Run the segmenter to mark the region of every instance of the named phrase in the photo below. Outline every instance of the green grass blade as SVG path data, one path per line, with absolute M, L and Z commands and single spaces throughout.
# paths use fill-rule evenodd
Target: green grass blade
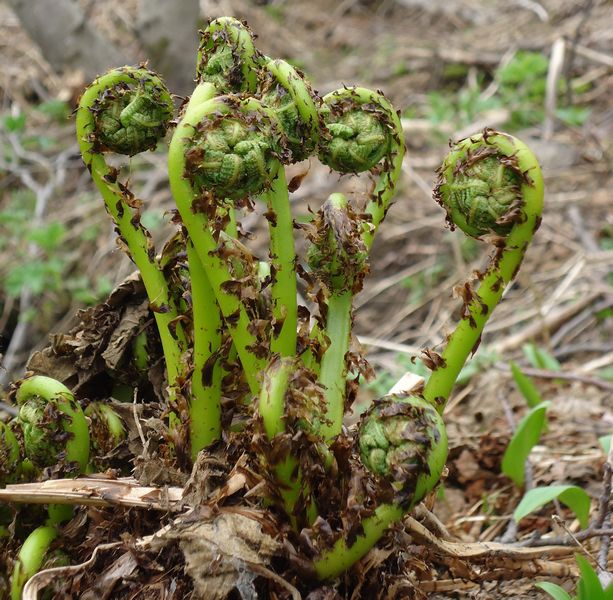
M 533 447 L 537 444 L 546 421 L 546 412 L 550 402 L 543 402 L 531 409 L 529 413 L 521 420 L 504 454 L 502 462 L 502 472 L 510 478 L 519 487 L 523 487 L 525 475 L 524 468 L 525 462 Z
M 525 398 L 528 405 L 531 409 L 542 402 L 542 398 L 537 388 L 532 379 L 525 375 L 515 363 L 511 362 L 510 364 L 512 375 L 519 390 Z
M 605 600 L 605 594 L 597 574 L 588 561 L 582 556 L 576 553 L 575 558 L 581 573 L 581 578 L 578 585 L 579 593 L 580 600 Z
M 572 598 L 564 589 L 557 585 L 549 582 L 542 582 L 535 585 L 544 591 L 554 598 L 554 600 L 573 600 Z
M 534 368 L 555 371 L 561 371 L 561 365 L 550 353 L 533 343 L 528 343 L 523 346 L 522 349 L 527 360 L 531 363 Z

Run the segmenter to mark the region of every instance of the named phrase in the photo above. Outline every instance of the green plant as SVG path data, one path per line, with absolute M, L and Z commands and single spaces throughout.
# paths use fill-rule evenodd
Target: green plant
M 22 591 L 25 584 L 29 579 L 39 571 L 42 565 L 52 543 L 58 537 L 58 530 L 53 524 L 47 524 L 36 528 L 28 537 L 20 549 L 15 565 L 11 580 L 11 600 L 20 600 L 22 597 Z
M 0 422 L 0 485 L 13 481 L 18 477 L 20 469 L 20 465 L 22 458 L 18 441 L 13 431 L 7 424 Z
M 342 539 L 315 561 L 315 568 L 321 577 L 337 575 L 372 546 L 389 524 L 397 520 L 429 491 L 439 478 L 446 453 L 446 440 L 442 423 L 437 420 L 433 411 L 442 414 L 453 385 L 469 355 L 477 346 L 486 321 L 499 301 L 506 286 L 514 277 L 532 237 L 539 224 L 543 198 L 543 185 L 539 167 L 534 156 L 524 144 L 510 136 L 487 130 L 481 135 L 473 136 L 454 146 L 440 169 L 434 196 L 446 211 L 449 223 L 460 228 L 469 235 L 479 237 L 494 233 L 495 250 L 488 267 L 480 276 L 479 289 L 467 289 L 463 318 L 450 336 L 441 356 L 430 352 L 432 373 L 419 396 L 382 400 L 384 411 L 381 417 L 392 417 L 386 433 L 377 437 L 380 448 L 376 454 L 393 452 L 390 461 L 396 458 L 396 445 L 402 440 L 400 456 L 404 459 L 404 464 L 392 464 L 387 471 L 399 476 L 403 490 L 411 489 L 412 494 L 399 494 L 394 502 L 377 506 L 374 515 L 361 523 L 364 532 L 351 544 Z M 365 436 L 371 437 L 372 428 L 368 426 L 361 430 Z M 407 477 L 406 466 L 411 465 L 416 469 Z M 373 416 L 368 413 L 362 423 L 367 422 Z
M 550 403 L 546 401 L 540 403 L 532 408 L 522 419 L 518 424 L 514 433 L 505 451 L 502 461 L 502 472 L 510 478 L 520 488 L 524 485 L 525 471 L 525 463 L 532 449 L 538 442 L 542 432 L 546 425 L 546 413 Z
M 30 189 L 18 189 L 6 194 L 6 203 L 0 211 L 0 251 L 10 254 L 10 260 L 0 274 L 0 297 L 17 298 L 27 289 L 35 298 L 36 315 L 56 315 L 72 300 L 88 305 L 93 305 L 108 295 L 112 286 L 108 279 L 100 278 L 92 282 L 90 276 L 78 273 L 74 266 L 76 244 L 89 241 L 86 235 L 69 241 L 68 230 L 63 222 L 50 218 L 39 222 L 35 217 L 36 196 Z M 30 311 L 24 311 L 18 316 L 23 320 L 30 319 Z M 45 327 L 44 323 L 39 323 L 40 327 Z
M 547 351 L 533 343 L 529 343 L 522 346 L 522 350 L 527 360 L 531 363 L 534 368 L 555 371 L 561 371 L 561 364 Z
M 63 460 L 67 466 L 76 465 L 77 473 L 85 470 L 89 457 L 89 433 L 86 419 L 80 406 L 68 388 L 50 377 L 34 376 L 22 381 L 19 386 L 15 395 L 19 408 L 17 420 L 23 436 L 25 457 L 37 468 L 49 467 Z
M 427 99 L 426 116 L 436 125 L 449 123 L 456 127 L 465 127 L 482 117 L 488 110 L 507 109 L 510 115 L 503 126 L 512 131 L 541 123 L 543 119 L 549 60 L 543 53 L 529 51 L 518 51 L 511 60 L 488 77 L 494 81 L 488 85 L 495 85 L 491 94 L 486 86 L 488 73 L 478 72 L 476 85 L 430 92 Z M 588 107 L 574 106 L 557 106 L 556 117 L 570 126 L 581 126 L 590 115 Z M 463 70 L 446 72 L 446 77 L 453 82 L 457 75 L 465 76 L 465 66 Z M 564 90 L 564 81 L 560 81 L 558 92 L 561 98 Z
M 535 585 L 547 593 L 555 600 L 613 600 L 613 583 L 605 586 L 600 582 L 597 574 L 589 563 L 583 556 L 576 554 L 575 558 L 580 570 L 581 576 L 577 582 L 576 595 L 572 596 L 566 592 L 563 588 L 555 584 L 548 582 L 542 582 Z
M 368 253 L 392 200 L 402 168 L 404 141 L 399 115 L 382 93 L 348 86 L 320 98 L 296 68 L 258 53 L 246 24 L 225 17 L 210 23 L 203 35 L 197 61 L 197 86 L 178 116 L 169 147 L 168 166 L 170 188 L 177 207 L 178 232 L 158 256 L 140 216 L 145 204 L 133 198 L 119 168 L 111 168 L 104 159 L 105 151 L 131 155 L 154 148 L 174 116 L 169 93 L 159 78 L 143 67 L 114 69 L 96 80 L 83 94 L 77 113 L 77 134 L 83 158 L 113 220 L 124 249 L 139 269 L 155 320 L 165 362 L 169 455 L 180 468 L 189 468 L 199 452 L 250 436 L 244 452 L 268 480 L 265 503 L 289 521 L 292 536 L 308 535 L 313 570 L 321 580 L 338 576 L 366 554 L 388 529 L 437 486 L 447 457 L 447 439 L 442 412 L 467 357 L 476 349 L 486 322 L 515 275 L 541 218 L 543 187 L 539 166 L 530 150 L 516 138 L 489 129 L 455 145 L 441 167 L 435 197 L 446 211 L 449 224 L 493 245 L 493 254 L 477 288 L 465 283 L 463 316 L 441 354 L 426 353 L 432 372 L 421 393 L 385 395 L 363 414 L 356 433 L 343 430 L 343 417 L 356 395 L 356 378 L 365 373 L 362 358 L 350 350 L 353 302 L 368 269 Z M 295 225 L 291 214 L 284 165 L 314 155 L 340 174 L 369 173 L 375 182 L 363 207 L 338 192 L 330 195 L 311 221 Z M 240 238 L 239 212 L 255 202 L 265 203 L 270 242 L 268 257 L 256 257 Z M 296 305 L 296 277 L 302 277 L 319 312 L 313 315 Z M 310 247 L 303 267 L 294 250 L 294 227 L 304 232 Z M 229 424 L 236 412 L 257 432 L 240 434 L 241 421 Z M 66 442 L 76 443 L 77 431 Z
M 538 487 L 528 490 L 523 497 L 520 503 L 516 508 L 513 515 L 514 519 L 518 522 L 527 515 L 539 509 L 546 504 L 556 499 L 566 505 L 574 512 L 578 519 L 582 528 L 586 528 L 588 524 L 590 504 L 591 503 L 589 495 L 583 489 L 576 486 L 568 485 L 560 485 L 558 486 Z
M 512 375 L 517 386 L 517 387 L 525 399 L 529 408 L 533 408 L 542 403 L 542 398 L 538 389 L 532 380 L 522 372 L 515 362 L 511 362 L 510 364 Z
M 542 400 L 540 393 L 532 380 L 524 374 L 516 364 L 511 362 L 511 371 L 516 384 L 530 409 L 519 423 L 504 453 L 502 463 L 502 472 L 512 480 L 518 488 L 523 487 L 526 471 L 525 464 L 532 449 L 539 441 L 542 433 L 547 429 L 547 410 L 550 403 Z M 582 528 L 587 528 L 591 501 L 586 491 L 574 485 L 550 485 L 545 487 L 536 487 L 526 490 L 520 502 L 513 513 L 513 519 L 517 523 L 529 514 L 541 508 L 551 501 L 556 500 L 568 506 L 575 514 Z M 534 345 L 524 345 L 524 352 L 532 363 L 541 367 L 546 364 L 551 367 L 557 366 L 552 357 Z
M 87 421 L 80 406 L 68 388 L 53 378 L 38 375 L 21 381 L 15 393 L 19 411 L 15 424 L 23 441 L 24 453 L 23 460 L 15 470 L 18 474 L 20 470 L 31 471 L 49 467 L 62 468 L 65 474 L 71 473 L 75 476 L 85 471 L 89 461 L 90 439 Z M 21 591 L 27 580 L 39 570 L 52 543 L 59 534 L 58 526 L 72 516 L 72 506 L 49 505 L 46 524 L 33 530 L 22 545 L 14 567 L 11 583 L 11 599 L 17 600 L 21 599 Z

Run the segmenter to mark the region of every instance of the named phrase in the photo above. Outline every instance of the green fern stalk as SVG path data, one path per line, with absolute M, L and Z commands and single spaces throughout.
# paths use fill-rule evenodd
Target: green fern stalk
M 478 289 L 468 289 L 465 301 L 464 316 L 447 341 L 440 366 L 433 370 L 423 391 L 423 397 L 435 404 L 442 413 L 458 375 L 470 353 L 476 350 L 486 323 L 510 282 L 514 279 L 534 234 L 540 224 L 543 201 L 543 179 L 537 159 L 525 144 L 513 136 L 487 129 L 483 134 L 475 135 L 458 143 L 447 156 L 439 172 L 439 178 L 434 196 L 445 209 L 450 224 L 458 226 L 468 235 L 478 238 L 488 237 L 496 247 L 487 270 L 481 275 Z
M 297 285 L 295 268 L 296 260 L 293 233 L 293 221 L 290 206 L 284 166 L 279 165 L 270 187 L 261 197 L 266 203 L 269 226 L 272 310 L 273 324 L 270 345 L 270 352 L 285 357 L 293 357 L 296 352 L 297 330 Z
M 290 434 L 286 432 L 287 407 L 286 402 L 291 377 L 301 366 L 297 358 L 279 358 L 274 360 L 265 371 L 259 398 L 259 409 L 267 439 L 274 445 L 279 442 L 282 448 L 288 446 Z M 298 459 L 289 452 L 273 452 L 274 457 L 268 459 L 273 461 L 272 470 L 283 507 L 290 520 L 293 529 L 298 532 L 303 526 L 312 524 L 318 515 L 314 501 L 310 497 L 310 492 L 301 475 Z M 306 515 L 302 513 L 306 506 Z
M 226 261 L 218 254 L 219 243 L 218 234 L 212 231 L 209 216 L 217 211 L 218 204 L 225 198 L 241 198 L 251 194 L 261 193 L 268 182 L 269 174 L 278 168 L 267 140 L 267 133 L 257 129 L 267 119 L 255 99 L 242 102 L 230 97 L 212 98 L 198 105 L 181 119 L 171 141 L 169 151 L 169 178 L 172 192 L 184 225 L 206 272 L 231 335 L 252 393 L 259 391 L 258 373 L 265 367 L 265 360 L 257 351 L 257 340 L 249 327 L 250 321 L 245 307 L 235 293 L 227 290 L 226 284 L 233 280 Z M 264 128 L 269 131 L 270 126 L 265 123 Z
M 84 162 L 103 198 L 108 212 L 115 223 L 118 234 L 128 254 L 139 270 L 156 320 L 163 349 L 171 394 L 181 370 L 180 360 L 185 340 L 181 325 L 177 320 L 178 312 L 169 290 L 168 285 L 156 258 L 150 234 L 140 222 L 134 198 L 126 188 L 117 181 L 117 171 L 106 164 L 103 152 L 109 150 L 131 156 L 154 147 L 165 133 L 173 112 L 173 104 L 169 93 L 161 80 L 153 73 L 144 68 L 123 67 L 111 71 L 95 80 L 82 95 L 76 115 L 77 138 Z

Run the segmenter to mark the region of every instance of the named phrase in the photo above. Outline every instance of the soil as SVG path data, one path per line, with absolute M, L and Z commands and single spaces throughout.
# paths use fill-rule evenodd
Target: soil
M 583 82 L 585 90 L 559 94 L 558 105 L 585 107 L 590 113 L 580 125 L 569 125 L 547 115 L 513 133 L 534 147 L 545 175 L 546 197 L 542 223 L 517 278 L 487 326 L 469 378 L 456 388 L 445 414 L 450 452 L 443 486 L 408 521 L 390 531 L 360 565 L 334 585 L 322 586 L 303 576 L 279 545 L 280 521 L 258 503 L 258 477 L 236 447 L 203 458 L 189 475 L 168 470 L 156 449 L 139 442 L 156 428 L 155 396 L 152 405 L 124 408 L 128 420 L 137 409 L 146 429 L 131 431 L 131 446 L 106 465 L 109 489 L 91 494 L 108 499 L 80 510 L 64 531 L 65 546 L 77 568 L 60 572 L 64 582 L 54 597 L 137 598 L 292 598 L 545 599 L 535 581 L 553 581 L 573 591 L 577 573 L 574 552 L 598 554 L 603 537 L 571 538 L 581 527 L 564 505 L 552 504 L 522 520 L 514 533 L 511 516 L 523 494 L 501 472 L 502 457 L 515 427 L 528 408 L 509 370 L 511 360 L 533 379 L 543 401 L 550 401 L 547 429 L 531 454 L 527 472 L 532 485 L 576 484 L 590 493 L 594 518 L 603 492 L 606 457 L 597 439 L 613 431 L 613 214 L 610 195 L 613 129 L 613 59 L 611 52 L 613 4 L 604 0 L 479 1 L 403 0 L 324 2 L 251 2 L 201 2 L 206 17 L 231 14 L 248 20 L 262 52 L 296 61 L 322 94 L 349 83 L 382 90 L 402 112 L 408 151 L 399 192 L 376 241 L 371 258 L 371 272 L 356 303 L 355 332 L 378 378 L 360 391 L 354 410 L 357 414 L 405 374 L 422 348 L 439 349 L 460 315 L 461 304 L 451 290 L 484 264 L 489 250 L 445 228 L 443 213 L 430 196 L 436 169 L 447 151 L 447 141 L 509 121 L 509 105 L 479 112 L 469 123 L 456 110 L 438 121 L 432 117 L 433 93 L 455 96 L 473 85 L 494 96 L 501 84 L 493 75 L 521 49 L 548 56 L 559 39 L 566 43 L 561 77 Z M 31 106 L 58 97 L 73 104 L 83 84 L 77 73 L 60 78 L 21 29 L 8 7 L 0 6 L 0 97 L 3 115 L 28 110 L 27 136 L 55 139 L 49 150 L 36 146 L 44 162 L 24 159 L 20 168 L 0 171 L 0 211 L 8 211 L 30 173 L 39 186 L 52 186 L 42 223 L 59 222 L 64 226 L 62 279 L 101 293 L 99 281 L 118 287 L 105 307 L 77 314 L 83 303 L 75 287 L 54 285 L 29 298 L 0 291 L 0 333 L 6 353 L 24 311 L 34 315 L 22 344 L 7 357 L 4 384 L 21 376 L 31 354 L 30 369 L 66 380 L 82 398 L 102 393 L 101 340 L 118 342 L 105 354 L 105 368 L 122 353 L 122 334 L 132 335 L 145 305 L 129 261 L 116 249 L 110 224 L 73 146 L 73 123 L 51 121 Z M 294 216 L 315 212 L 331 191 L 349 190 L 359 202 L 369 190 L 366 178 L 337 178 L 315 160 L 290 167 L 288 178 L 307 173 L 293 197 Z M 133 183 L 152 213 L 171 210 L 162 153 L 132 160 Z M 88 7 L 105 31 L 133 16 L 136 2 L 110 0 Z M 0 241 L 0 278 L 5 279 L 26 248 Z M 112 470 L 131 454 L 138 455 L 132 481 L 112 489 Z M 257 211 L 245 217 L 244 227 L 254 234 L 253 249 L 261 252 L 267 243 Z M 524 347 L 531 344 L 557 360 L 559 367 L 531 362 Z M 176 523 L 181 487 L 193 511 Z M 156 223 L 155 240 L 165 239 L 171 230 L 168 218 Z M 7 570 L 19 544 L 13 539 L 2 548 Z M 39 513 L 20 511 L 25 528 L 39 521 Z M 52 347 L 66 349 L 64 361 L 47 351 L 51 332 Z M 2 402 L 0 414 L 7 418 L 14 412 L 10 402 Z M 613 571 L 613 552 L 608 553 L 608 570 Z M 135 41 L 118 39 L 129 50 Z M 215 562 L 218 570 L 199 568 Z M 549 538 L 547 551 L 538 547 Z

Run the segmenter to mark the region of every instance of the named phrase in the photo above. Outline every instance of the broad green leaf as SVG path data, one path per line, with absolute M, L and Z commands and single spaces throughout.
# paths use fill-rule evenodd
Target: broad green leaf
M 613 437 L 613 434 L 609 434 L 598 438 L 598 440 L 602 448 L 604 453 L 607 454 L 609 453 Z
M 536 586 L 544 591 L 554 598 L 554 600 L 573 600 L 572 598 L 564 589 L 557 585 L 549 582 L 543 582 L 541 583 L 537 583 Z
M 581 577 L 578 584 L 579 597 L 583 600 L 605 600 L 604 591 L 595 571 L 589 563 L 583 556 L 576 554 L 575 558 L 581 573 Z
M 541 403 L 530 410 L 519 423 L 515 432 L 509 443 L 502 460 L 502 472 L 510 478 L 519 487 L 523 486 L 525 475 L 524 468 L 525 462 L 530 452 L 539 439 L 545 423 L 546 417 L 546 412 L 550 402 L 546 401 Z
M 527 515 L 539 509 L 546 504 L 557 498 L 562 503 L 570 508 L 575 514 L 582 528 L 587 528 L 589 521 L 590 497 L 583 489 L 577 486 L 569 485 L 557 485 L 559 486 L 538 487 L 527 491 L 519 504 L 514 511 L 514 519 L 518 522 Z
M 510 364 L 512 375 L 519 390 L 525 398 L 528 405 L 531 408 L 541 403 L 542 399 L 540 394 L 532 379 L 525 375 L 515 363 L 511 362 Z

